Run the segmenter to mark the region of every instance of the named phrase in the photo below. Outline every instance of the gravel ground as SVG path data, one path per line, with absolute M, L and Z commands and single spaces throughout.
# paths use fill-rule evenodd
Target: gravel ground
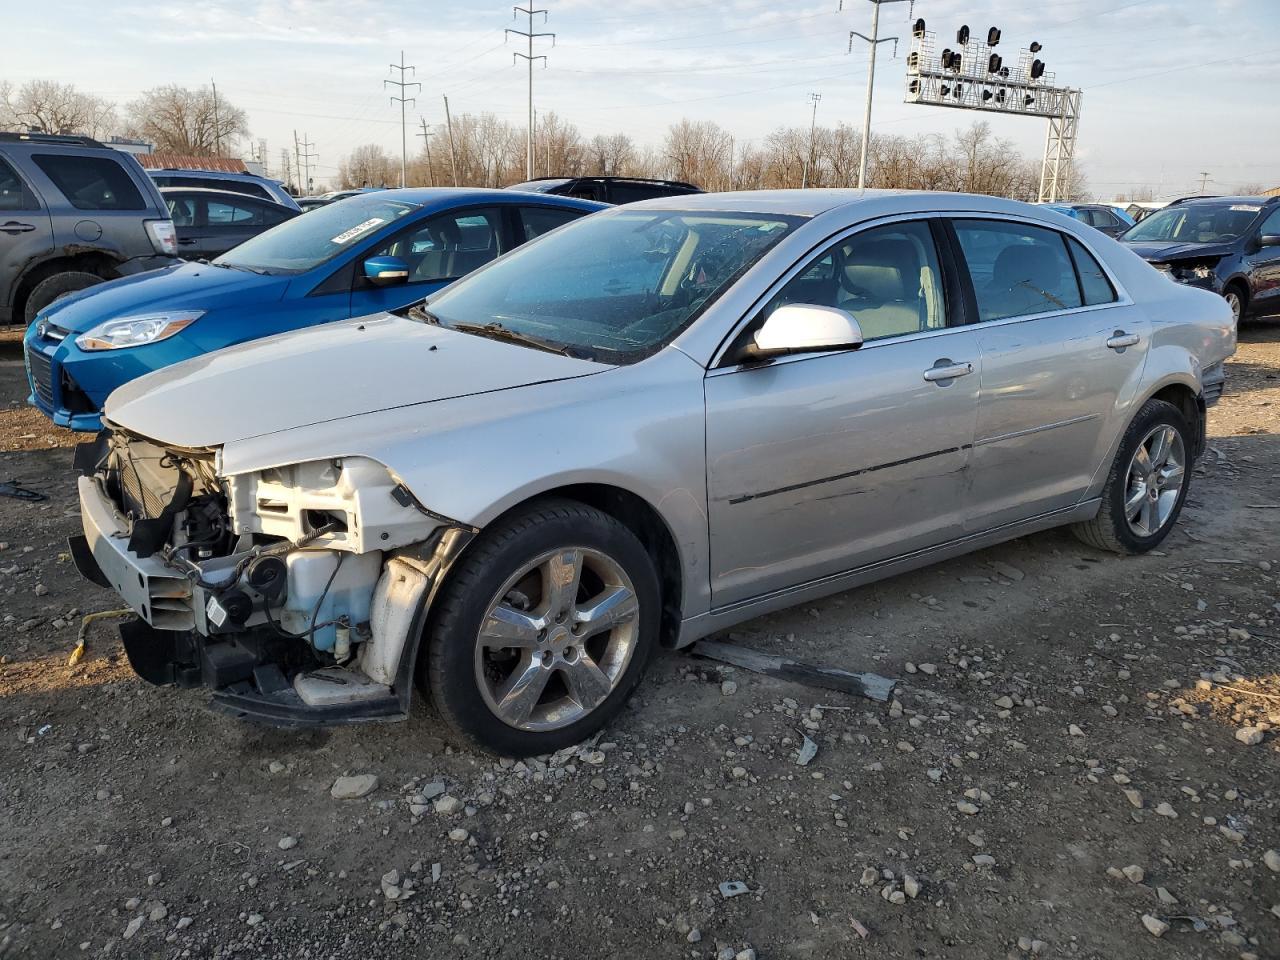
M 597 742 L 551 758 L 513 763 L 453 747 L 424 701 L 405 724 L 283 733 L 210 714 L 199 692 L 150 688 L 131 674 L 110 624 L 93 625 L 84 661 L 67 667 L 82 614 L 115 604 L 73 573 L 62 541 L 78 527 L 66 436 L 21 407 L 25 392 L 13 339 L 0 338 L 0 480 L 18 479 L 50 496 L 38 505 L 0 498 L 0 956 L 170 958 L 521 957 L 771 958 L 884 957 L 1280 958 L 1280 395 L 1280 326 L 1246 330 L 1180 525 L 1158 553 L 1131 560 L 1095 552 L 1056 530 L 744 625 L 730 639 L 756 649 L 902 678 L 896 701 L 887 705 L 735 671 L 684 653 L 664 653 L 627 711 Z M 819 748 L 806 767 L 795 762 L 805 736 Z M 726 898 L 718 887 L 733 880 L 747 892 Z

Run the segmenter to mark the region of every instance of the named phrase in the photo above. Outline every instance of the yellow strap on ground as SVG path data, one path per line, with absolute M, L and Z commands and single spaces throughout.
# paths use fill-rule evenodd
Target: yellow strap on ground
M 119 610 L 101 611 L 90 613 L 84 616 L 78 633 L 77 644 L 70 656 L 68 662 L 69 667 L 74 666 L 82 659 L 86 650 L 87 632 L 90 625 L 97 620 L 130 616 L 134 614 L 130 608 Z

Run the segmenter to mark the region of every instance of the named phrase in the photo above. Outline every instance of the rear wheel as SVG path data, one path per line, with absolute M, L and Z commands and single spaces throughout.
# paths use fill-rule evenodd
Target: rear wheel
M 1102 493 L 1102 504 L 1098 515 L 1093 520 L 1074 525 L 1073 530 L 1079 539 L 1091 546 L 1120 553 L 1139 554 L 1153 549 L 1169 534 L 1180 512 L 1189 488 L 1191 466 L 1191 432 L 1181 412 L 1173 404 L 1153 399 L 1144 404 L 1126 431 Z
M 634 534 L 611 516 L 576 502 L 559 500 L 535 505 L 487 529 L 462 558 L 443 589 L 427 637 L 427 681 L 432 698 L 447 722 L 474 744 L 505 755 L 526 756 L 551 752 L 578 742 L 600 729 L 619 711 L 640 680 L 657 640 L 661 594 L 651 559 Z
M 94 274 L 82 271 L 68 271 L 51 275 L 38 283 L 27 298 L 24 313 L 25 320 L 28 325 L 34 321 L 37 314 L 61 297 L 103 282 L 104 278 Z

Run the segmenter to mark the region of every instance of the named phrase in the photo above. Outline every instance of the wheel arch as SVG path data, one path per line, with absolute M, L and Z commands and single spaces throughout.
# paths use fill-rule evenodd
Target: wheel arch
M 674 647 L 683 615 L 685 583 L 683 559 L 676 537 L 666 519 L 647 499 L 621 486 L 604 482 L 575 482 L 547 488 L 507 506 L 483 526 L 488 527 L 513 514 L 526 509 L 532 504 L 550 499 L 567 499 L 595 508 L 615 519 L 635 535 L 653 561 L 661 590 L 662 610 L 659 637 L 665 647 Z
M 1206 443 L 1207 426 L 1206 407 L 1203 395 L 1197 386 L 1177 378 L 1159 386 L 1147 395 L 1135 409 L 1140 409 L 1147 401 L 1153 399 L 1168 402 L 1180 411 L 1193 431 L 1192 444 L 1192 457 L 1198 459 L 1203 453 Z
M 116 269 L 123 261 L 119 258 L 98 250 L 80 253 L 63 253 L 30 265 L 15 283 L 12 307 L 13 315 L 21 319 L 28 298 L 37 285 L 49 277 L 62 272 L 89 272 L 108 280 L 116 276 Z

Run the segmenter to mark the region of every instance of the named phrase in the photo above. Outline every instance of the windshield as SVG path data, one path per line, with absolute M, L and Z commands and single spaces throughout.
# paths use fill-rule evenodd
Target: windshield
M 522 247 L 487 268 L 448 287 L 426 303 L 427 317 L 445 326 L 492 334 L 513 333 L 561 348 L 570 353 L 610 363 L 631 363 L 663 347 L 802 218 L 741 213 L 650 211 L 627 211 L 586 217 Z
M 214 260 L 215 264 L 270 274 L 293 274 L 305 272 L 332 260 L 371 234 L 419 209 L 418 205 L 365 194 L 338 203 L 326 205 L 309 212 L 307 216 L 291 219 L 244 242 Z
M 1122 236 L 1125 241 L 1204 243 L 1233 241 L 1246 231 L 1262 209 L 1257 203 L 1196 203 L 1166 207 L 1147 216 Z

